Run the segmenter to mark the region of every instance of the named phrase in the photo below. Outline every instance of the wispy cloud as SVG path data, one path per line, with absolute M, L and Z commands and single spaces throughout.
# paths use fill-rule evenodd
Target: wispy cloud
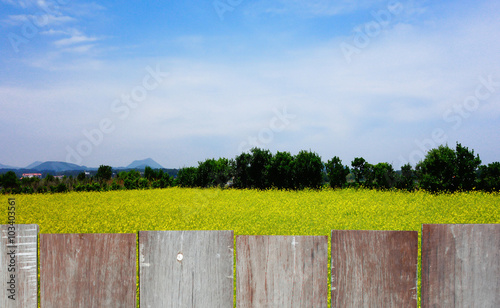
M 24 24 L 28 22 L 33 22 L 36 26 L 41 24 L 45 26 L 54 25 L 61 25 L 70 22 L 77 21 L 73 17 L 60 15 L 61 16 L 52 15 L 48 14 L 40 15 L 21 14 L 17 15 L 9 15 L 3 22 L 8 25 L 15 26 L 19 26 Z
M 90 37 L 85 35 L 78 31 L 71 36 L 71 37 L 58 40 L 54 42 L 55 45 L 59 47 L 83 43 L 93 42 L 99 40 L 97 37 Z
M 7 16 L 7 18 L 3 20 L 3 23 L 7 25 L 16 26 L 21 25 L 28 21 L 29 21 L 29 17 L 30 15 L 23 14 L 21 15 L 11 15 Z
M 87 44 L 89 45 L 84 45 L 68 48 L 66 48 L 62 50 L 63 52 L 72 53 L 80 53 L 84 54 L 88 53 L 91 49 L 95 47 L 95 45 L 93 44 Z
M 106 7 L 95 2 L 87 2 L 85 3 L 75 3 L 71 6 L 68 6 L 66 9 L 71 15 L 76 16 L 95 16 L 96 14 L 106 10 L 108 9 Z
M 72 29 L 66 30 L 56 30 L 51 28 L 51 29 L 45 31 L 41 31 L 40 34 L 43 35 L 52 36 L 65 35 L 69 35 L 76 30 Z
M 304 16 L 331 16 L 349 13 L 363 9 L 367 9 L 378 6 L 382 3 L 387 3 L 387 0 L 341 0 L 337 1 L 325 0 L 313 0 L 309 1 L 299 0 L 278 0 L 276 1 L 259 1 L 249 6 L 249 11 L 253 11 L 253 14 L 255 14 L 289 15 L 288 14 Z
M 24 8 L 28 8 L 32 7 L 36 5 L 38 1 L 36 0 L 16 0 L 18 1 L 12 0 L 0 0 L 2 2 L 9 5 L 16 7 Z

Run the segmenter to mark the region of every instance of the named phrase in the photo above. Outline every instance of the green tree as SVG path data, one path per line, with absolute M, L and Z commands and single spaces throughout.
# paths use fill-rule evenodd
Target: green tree
M 55 191 L 56 192 L 61 193 L 69 191 L 68 190 L 68 188 L 65 183 L 60 183 L 56 186 Z
M 139 188 L 138 187 L 138 180 L 135 180 L 128 178 L 127 177 L 124 181 L 124 186 L 127 190 L 131 190 Z
M 216 161 L 215 178 L 215 184 L 216 186 L 225 187 L 229 180 L 231 179 L 232 175 L 232 162 L 228 159 L 224 158 L 220 158 Z
M 151 167 L 147 166 L 146 165 L 144 172 L 144 176 L 147 180 L 152 181 L 156 179 L 156 173 Z
M 101 181 L 106 181 L 111 179 L 112 175 L 112 167 L 110 166 L 104 165 L 100 165 L 100 166 L 98 169 L 96 176 L 97 179 Z
M 162 169 L 152 169 L 151 167 L 147 166 L 146 165 L 144 172 L 144 177 L 150 181 L 152 182 L 153 181 L 162 179 L 164 172 Z
M 197 169 L 195 181 L 195 185 L 199 187 L 212 187 L 216 185 L 216 181 L 217 163 L 215 159 L 208 159 L 203 162 L 199 162 L 198 168 Z
M 47 183 L 53 182 L 55 181 L 55 177 L 51 174 L 47 174 L 44 179 L 46 182 Z
M 273 187 L 280 189 L 294 189 L 294 157 L 288 152 L 280 152 L 278 151 L 271 160 L 268 171 L 268 178 L 269 184 Z
M 479 155 L 475 156 L 473 150 L 469 150 L 467 147 L 463 147 L 460 143 L 457 143 L 455 151 L 456 159 L 455 157 L 456 174 L 454 179 L 455 181 L 455 186 L 460 190 L 466 191 L 471 190 L 476 187 L 477 171 L 481 163 Z
M 323 180 L 323 172 L 324 166 L 319 155 L 315 153 L 308 151 L 300 151 L 295 158 L 294 170 L 295 180 L 295 188 L 300 189 L 309 188 L 318 189 L 322 186 Z
M 119 173 L 119 178 L 123 180 L 124 182 L 124 187 L 129 190 L 136 189 L 140 188 L 139 187 L 139 180 L 141 179 L 141 175 L 139 171 L 135 170 L 131 170 L 127 171 L 123 171 Z
M 500 162 L 493 162 L 484 167 L 484 165 L 479 167 L 479 187 L 483 190 L 491 192 L 494 191 L 500 191 Z
M 348 166 L 342 165 L 342 161 L 339 157 L 335 156 L 330 160 L 326 163 L 325 167 L 328 175 L 330 186 L 333 188 L 342 188 L 346 182 L 346 178 L 350 171 Z
M 475 185 L 476 177 L 476 173 L 481 161 L 479 156 L 474 156 L 474 151 L 470 151 L 457 142 L 456 151 L 450 148 L 442 145 L 437 148 L 429 150 L 424 160 L 417 164 L 417 170 L 420 186 L 425 189 L 433 192 L 442 191 L 446 191 L 451 192 L 459 190 L 471 190 Z
M 364 167 L 362 177 L 364 180 L 363 186 L 370 188 L 376 187 L 376 185 L 375 180 L 376 182 L 375 166 L 367 162 L 364 165 Z
M 139 178 L 137 183 L 137 187 L 140 189 L 148 189 L 149 187 L 149 183 L 148 179 L 144 178 Z
M 177 179 L 177 184 L 181 187 L 195 187 L 195 183 L 197 175 L 197 168 L 195 167 L 183 167 L 185 168 L 181 168 L 178 172 Z
M 402 189 L 406 190 L 411 191 L 415 188 L 415 184 L 416 174 L 409 162 L 401 167 L 401 174 L 397 180 L 396 186 L 398 189 Z
M 116 179 L 114 180 L 113 181 L 110 187 L 110 190 L 114 191 L 122 189 L 121 188 L 121 186 L 117 183 Z
M 395 186 L 396 178 L 396 173 L 393 168 L 391 164 L 387 163 L 377 163 L 379 164 L 373 166 L 373 175 L 375 179 L 375 186 L 379 188 L 387 189 L 391 188 Z
M 243 153 L 236 157 L 233 168 L 234 172 L 234 186 L 237 188 L 250 188 L 250 178 L 249 171 L 252 158 L 252 155 L 248 153 Z
M 163 173 L 162 171 L 162 175 L 160 180 L 158 180 L 160 183 L 160 188 L 165 188 L 173 186 L 174 179 L 167 173 Z
M 85 172 L 82 172 L 77 175 L 77 180 L 78 182 L 82 182 L 86 179 L 86 175 Z
M 356 183 L 360 184 L 360 183 L 363 178 L 364 173 L 365 175 L 366 163 L 366 162 L 364 158 L 360 157 L 356 157 L 351 163 L 352 169 L 352 171 L 354 175 Z
M 9 171 L 3 175 L 2 180 L 1 186 L 2 186 L 5 188 L 15 189 L 19 188 L 20 184 L 20 181 L 14 171 Z
M 248 170 L 249 179 L 250 185 L 253 188 L 264 189 L 270 187 L 267 175 L 267 171 L 269 168 L 272 159 L 272 155 L 269 150 L 265 150 L 257 148 L 251 148 L 251 155 L 250 166 Z
M 455 151 L 447 146 L 440 145 L 438 148 L 432 149 L 427 153 L 425 159 L 417 164 L 416 168 L 420 186 L 424 189 L 435 192 L 440 191 L 455 191 L 456 189 L 454 181 L 455 173 L 456 173 L 454 164 L 455 162 Z

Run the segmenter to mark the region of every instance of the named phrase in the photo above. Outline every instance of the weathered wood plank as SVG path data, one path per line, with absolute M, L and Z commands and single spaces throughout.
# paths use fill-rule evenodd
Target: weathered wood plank
M 350 230 L 348 231 L 332 231 L 331 269 L 332 289 L 332 307 L 417 307 L 417 277 L 418 243 L 418 232 L 408 231 L 360 231 Z
M 140 307 L 208 307 L 233 307 L 233 254 L 234 240 L 233 231 L 139 231 L 140 299 Z
M 422 307 L 500 307 L 500 225 L 423 225 L 422 232 Z
M 38 276 L 37 265 L 37 248 L 39 228 L 38 225 L 0 225 L 1 234 L 0 251 L 0 307 L 5 308 L 11 308 L 15 307 L 22 308 L 28 307 L 37 308 L 37 280 Z M 13 261 L 11 264 L 11 256 L 14 256 Z M 11 231 L 10 236 L 9 240 L 9 231 Z
M 136 307 L 136 234 L 40 234 L 40 257 L 41 307 L 61 308 L 74 307 L 86 308 L 91 307 Z
M 327 285 L 328 275 L 328 236 L 238 236 L 236 241 L 237 277 L 237 308 L 256 307 L 327 307 L 328 289 Z

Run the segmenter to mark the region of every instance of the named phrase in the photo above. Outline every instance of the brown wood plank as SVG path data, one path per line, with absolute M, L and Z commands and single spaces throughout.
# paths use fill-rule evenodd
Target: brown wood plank
M 237 277 L 237 308 L 254 307 L 327 307 L 328 289 L 327 285 L 328 275 L 328 236 L 238 236 L 236 241 Z
M 345 231 L 332 231 L 331 269 L 332 283 L 332 307 L 417 307 L 417 277 L 418 243 L 418 232 L 410 231 L 363 231 L 347 230 Z
M 500 225 L 423 225 L 422 232 L 422 307 L 500 307 Z
M 140 307 L 222 307 L 233 308 L 233 231 L 139 231 L 140 299 Z
M 136 234 L 40 234 L 40 260 L 41 308 L 94 307 L 136 307 Z
M 5 308 L 11 308 L 15 307 L 22 308 L 28 307 L 37 308 L 37 280 L 38 276 L 37 265 L 37 248 L 39 228 L 38 225 L 0 225 L 1 234 L 0 251 L 0 307 Z M 12 260 L 15 263 L 11 263 L 11 255 L 15 257 Z M 9 240 L 9 230 L 11 237 Z

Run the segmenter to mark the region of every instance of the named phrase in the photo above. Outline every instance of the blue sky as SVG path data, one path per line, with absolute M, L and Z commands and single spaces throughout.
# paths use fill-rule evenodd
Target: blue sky
M 259 1 L 232 0 L 208 1 L 113 1 L 85 2 L 77 0 L 25 1 L 0 0 L 0 164 L 23 167 L 35 161 L 58 160 L 94 167 L 101 165 L 124 166 L 136 159 L 151 157 L 165 167 L 175 168 L 194 165 L 207 158 L 234 157 L 253 146 L 296 154 L 300 150 L 313 150 L 326 160 L 338 155 L 346 165 L 359 155 L 371 163 L 390 162 L 397 168 L 408 161 L 414 166 L 431 147 L 459 142 L 479 153 L 484 164 L 500 160 L 500 42 L 497 35 L 500 28 L 500 4 L 497 0 L 469 1 L 361 1 L 291 0 Z

